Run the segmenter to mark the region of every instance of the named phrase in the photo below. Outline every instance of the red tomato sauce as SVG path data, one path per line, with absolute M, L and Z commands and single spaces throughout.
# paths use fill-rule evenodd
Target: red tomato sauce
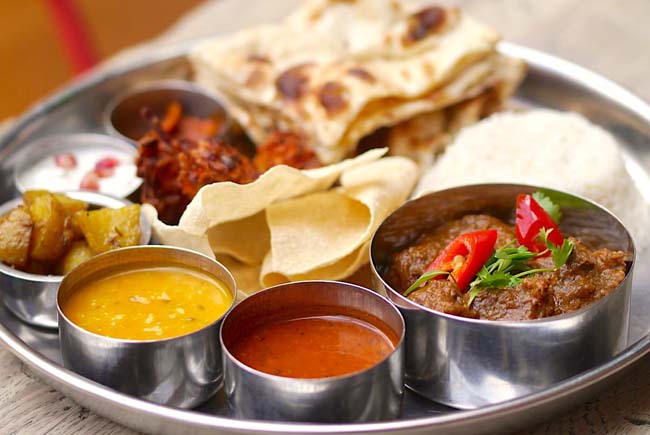
M 320 378 L 344 375 L 364 370 L 382 361 L 395 349 L 397 338 L 388 327 L 380 328 L 368 322 L 344 315 L 317 316 L 287 319 L 279 319 L 255 326 L 233 342 L 229 349 L 234 357 L 245 364 L 260 371 L 279 376 L 295 378 Z

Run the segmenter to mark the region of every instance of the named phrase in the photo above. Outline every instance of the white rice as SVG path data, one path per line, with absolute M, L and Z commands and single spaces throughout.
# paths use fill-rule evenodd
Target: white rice
M 461 131 L 456 139 L 425 173 L 416 189 L 415 197 L 433 191 L 460 185 L 491 182 L 505 182 L 533 184 L 570 192 L 584 196 L 606 207 L 619 217 L 629 229 L 639 247 L 646 245 L 649 219 L 649 207 L 626 170 L 619 146 L 611 134 L 577 114 L 547 110 L 532 110 L 525 112 L 507 112 L 499 113 Z

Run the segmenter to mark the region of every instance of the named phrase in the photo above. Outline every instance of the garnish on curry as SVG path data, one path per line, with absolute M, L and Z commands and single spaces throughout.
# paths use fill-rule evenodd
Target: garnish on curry
M 468 215 L 445 224 L 428 234 L 423 235 L 414 245 L 395 253 L 386 277 L 391 285 L 413 301 L 428 308 L 458 316 L 494 320 L 524 320 L 553 316 L 577 310 L 598 300 L 613 291 L 625 277 L 627 268 L 625 252 L 606 249 L 592 250 L 576 238 L 563 236 L 558 226 L 561 215 L 560 207 L 540 191 L 531 195 L 523 193 L 517 197 L 515 229 L 493 216 L 480 214 Z

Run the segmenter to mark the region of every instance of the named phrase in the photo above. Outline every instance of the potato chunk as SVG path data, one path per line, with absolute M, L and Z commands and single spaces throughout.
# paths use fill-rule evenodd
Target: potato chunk
M 83 235 L 79 227 L 73 217 L 76 212 L 80 211 L 84 211 L 88 209 L 89 205 L 87 202 L 75 199 L 60 193 L 54 193 L 55 198 L 60 202 L 63 207 L 66 214 L 63 237 L 64 237 L 64 251 L 75 240 L 79 240 L 83 238 Z
M 56 273 L 59 275 L 65 275 L 77 266 L 91 258 L 93 256 L 93 252 L 85 241 L 74 241 L 70 248 L 57 264 L 56 269 Z
M 81 200 L 78 200 L 59 193 L 54 193 L 55 198 L 60 202 L 64 209 L 67 215 L 72 215 L 78 211 L 87 210 L 89 206 L 89 204 Z
M 29 258 L 29 245 L 32 232 L 33 223 L 30 215 L 26 207 L 21 205 L 15 208 L 0 218 L 0 260 L 9 265 L 19 268 L 26 266 Z
M 75 213 L 75 218 L 90 247 L 95 254 L 122 247 L 134 246 L 138 244 L 140 239 L 140 205 L 135 204 L 117 209 L 111 209 L 107 208 L 91 211 L 83 211 Z
M 53 261 L 59 258 L 63 253 L 65 246 L 65 239 L 63 235 L 65 224 L 66 214 L 64 208 L 54 195 L 46 191 L 29 191 L 24 194 L 23 200 L 28 209 L 34 224 L 31 236 L 29 255 L 31 259 L 38 261 Z

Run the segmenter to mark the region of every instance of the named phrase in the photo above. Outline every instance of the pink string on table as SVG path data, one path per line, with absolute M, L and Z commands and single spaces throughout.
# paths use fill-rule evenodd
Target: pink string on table
M 97 56 L 83 20 L 74 0 L 43 0 L 48 9 L 52 20 L 64 49 L 67 58 L 71 68 L 76 75 L 90 68 L 97 63 Z

